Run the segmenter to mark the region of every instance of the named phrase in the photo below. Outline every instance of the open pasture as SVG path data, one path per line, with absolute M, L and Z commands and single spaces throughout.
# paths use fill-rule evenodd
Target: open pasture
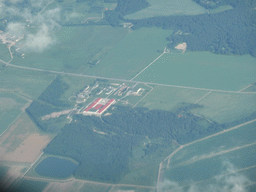
M 120 28 L 116 29 L 109 26 L 80 26 L 78 27 L 63 27 L 55 34 L 56 36 L 55 38 L 56 42 L 50 47 L 42 53 L 38 52 L 25 52 L 25 57 L 23 58 L 15 56 L 12 62 L 14 64 L 31 67 L 38 68 L 69 72 L 80 72 L 78 73 L 86 72 L 89 68 L 94 66 L 97 61 L 102 59 L 107 52 L 112 49 L 117 42 L 118 42 L 127 34 L 128 30 L 124 28 Z M 92 64 L 87 64 L 90 62 Z
M 36 126 L 28 116 L 23 112 L 21 115 L 1 137 L 0 140 L 0 161 L 4 161 L 26 163 L 32 163 L 41 155 L 42 151 L 50 141 L 53 137 L 53 135 L 46 135 L 40 132 Z
M 172 110 L 173 109 L 177 106 L 177 107 L 182 103 L 186 102 L 187 103 L 193 103 L 204 96 L 208 91 L 203 90 L 199 90 L 185 89 L 172 87 L 154 86 L 153 85 L 153 90 L 142 100 L 138 106 L 145 107 L 152 109 Z
M 32 71 L 28 70 L 18 69 L 11 67 L 6 67 L 1 71 L 0 72 L 0 80 L 1 84 L 0 85 L 0 89 L 5 89 L 10 91 L 14 91 L 17 93 L 29 98 L 30 99 L 36 99 L 51 82 L 51 81 L 57 77 L 55 76 L 57 75 L 43 72 Z
M 178 0 L 180 1 L 174 0 L 167 0 L 169 1 L 163 0 L 147 0 L 150 5 L 150 6 L 140 11 L 125 16 L 126 19 L 140 19 L 152 17 L 157 16 L 179 15 L 193 15 L 206 13 L 207 10 L 201 6 L 197 4 L 191 0 Z
M 255 137 L 256 131 L 255 127 L 256 123 L 255 121 L 248 124 L 232 130 L 202 140 L 185 145 L 182 149 L 175 154 L 168 160 L 168 165 L 164 172 L 164 178 L 177 183 L 176 187 L 194 185 L 200 184 L 201 187 L 204 183 L 209 185 L 215 182 L 217 177 L 221 177 L 223 175 L 233 174 L 233 176 L 244 176 L 252 183 L 256 181 L 255 175 L 252 174 L 256 166 L 256 141 Z
M 1 88 L 0 90 L 0 125 L 1 123 L 0 130 L 0 135 L 6 130 L 24 110 L 24 108 L 28 102 L 28 101 L 23 98 L 20 96 L 12 92 L 5 91 L 1 91 Z
M 95 75 L 100 76 L 118 78 L 124 79 L 129 79 L 136 75 L 140 71 L 156 58 L 162 53 L 167 43 L 166 37 L 170 35 L 173 32 L 170 30 L 166 30 L 155 28 L 140 28 L 142 29 L 132 31 L 115 46 L 98 64 L 87 71 L 87 74 Z
M 254 112 L 256 111 L 256 94 L 248 94 L 230 93 L 226 93 L 212 92 L 204 98 L 198 102 L 198 104 L 203 106 L 203 108 L 192 110 L 197 114 L 199 114 L 206 117 L 219 123 L 227 123 L 244 118 L 250 115 Z
M 256 59 L 248 55 L 242 56 L 233 56 L 219 55 L 208 52 L 189 52 L 184 54 L 174 53 L 170 52 L 165 54 L 149 67 L 138 76 L 134 79 L 137 80 L 147 82 L 161 83 L 166 84 L 200 88 L 221 90 L 234 91 L 238 91 L 242 89 L 252 83 L 256 82 L 256 75 L 255 77 L 256 69 Z

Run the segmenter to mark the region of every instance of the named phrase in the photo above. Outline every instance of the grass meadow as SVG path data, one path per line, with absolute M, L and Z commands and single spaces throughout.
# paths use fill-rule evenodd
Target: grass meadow
M 207 52 L 189 52 L 184 54 L 174 53 L 166 53 L 138 76 L 134 79 L 139 81 L 160 83 L 174 85 L 201 88 L 222 90 L 233 91 L 238 91 L 243 88 L 256 81 L 256 77 L 255 75 L 256 71 L 255 58 L 248 55 L 242 56 L 233 56 L 219 55 Z
M 120 28 L 116 29 L 109 26 L 81 26 L 77 27 L 63 27 L 54 35 L 56 36 L 55 40 L 56 42 L 43 52 L 26 52 L 24 58 L 18 57 L 20 56 L 15 56 L 12 62 L 14 64 L 31 67 L 38 68 L 54 70 L 58 71 L 73 72 L 82 73 L 87 71 L 93 65 L 89 65 L 88 62 L 96 62 L 106 55 L 106 53 L 113 48 L 116 43 L 118 42 L 127 34 L 128 30 L 124 28 Z
M 157 16 L 179 15 L 193 15 L 206 13 L 206 9 L 192 1 L 193 0 L 178 0 L 180 1 L 172 0 L 167 0 L 169 1 L 163 0 L 147 0 L 150 5 L 150 6 L 138 12 L 127 15 L 125 18 L 130 19 L 140 19 Z

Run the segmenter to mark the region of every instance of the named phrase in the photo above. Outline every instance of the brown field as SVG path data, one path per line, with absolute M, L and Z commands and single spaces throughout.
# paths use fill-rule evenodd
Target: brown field
M 78 181 L 69 181 L 64 183 L 57 182 L 53 182 L 49 183 L 43 191 L 43 192 L 60 191 L 65 192 L 80 191 L 80 187 L 84 184 Z
M 39 133 L 39 130 L 25 113 L 23 113 L 11 127 L 8 131 L 3 134 L 0 139 L 0 161 L 11 161 L 23 163 L 33 163 L 38 157 L 42 152 L 42 151 L 51 140 L 51 136 L 46 135 Z

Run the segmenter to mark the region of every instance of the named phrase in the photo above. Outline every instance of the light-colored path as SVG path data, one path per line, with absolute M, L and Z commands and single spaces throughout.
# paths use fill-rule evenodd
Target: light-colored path
M 234 91 L 220 90 L 203 88 L 189 87 L 185 86 L 173 85 L 157 83 L 147 82 L 138 81 L 123 79 L 114 78 L 97 76 L 89 75 L 78 74 L 74 73 L 64 72 L 55 71 L 53 70 L 41 69 L 30 67 L 20 66 L 8 63 L 0 59 L 0 62 L 4 63 L 6 66 L 18 68 L 22 69 L 35 71 L 52 73 L 59 74 L 74 76 L 85 77 L 87 78 L 102 79 L 116 81 L 130 82 L 135 83 L 152 85 L 170 87 L 172 87 L 185 89 L 202 90 L 218 92 L 226 93 L 243 94 L 256 94 L 256 92 L 244 92 Z
M 168 52 L 166 51 L 166 49 L 167 51 L 166 46 L 162 54 L 160 55 L 153 61 L 147 66 L 136 75 L 130 80 L 132 80 L 136 78 L 138 76 L 149 67 L 160 58 L 166 53 Z
M 171 158 L 177 153 L 184 148 L 196 143 L 203 141 L 216 136 L 223 134 L 228 132 L 239 128 L 252 123 L 255 122 L 256 122 L 256 119 L 253 119 L 253 120 L 246 122 L 230 128 L 217 133 L 211 135 L 195 141 L 188 143 L 184 145 L 179 145 L 181 146 L 174 151 L 160 163 L 159 167 L 159 171 L 158 174 L 161 174 L 161 171 L 163 162 L 168 161 L 167 166 L 169 165 L 170 161 Z M 157 186 L 159 186 L 160 178 L 162 176 L 158 175 Z M 246 144 L 245 148 L 246 147 L 250 146 L 255 144 L 254 142 L 253 144 L 249 144 L 248 146 Z

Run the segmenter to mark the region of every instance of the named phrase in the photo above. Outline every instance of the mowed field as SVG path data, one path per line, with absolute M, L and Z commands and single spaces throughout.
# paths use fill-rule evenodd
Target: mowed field
M 202 90 L 187 89 L 173 87 L 157 86 L 152 86 L 153 88 L 151 92 L 137 105 L 141 107 L 146 107 L 150 109 L 172 110 L 177 107 L 179 107 L 181 103 L 194 103 L 210 91 Z
M 256 94 L 232 93 L 226 93 L 212 92 L 196 104 L 198 104 L 203 106 L 203 108 L 192 110 L 197 114 L 199 114 L 204 116 L 219 123 L 227 123 L 244 118 L 250 115 L 254 112 L 256 111 Z
M 21 96 L 13 92 L 5 91 L 1 91 L 1 88 L 0 90 L 0 124 L 1 122 L 0 131 L 0 135 L 9 127 L 11 123 L 15 121 L 15 119 L 25 110 L 26 104 L 29 102 Z
M 0 89 L 8 90 L 9 91 L 13 91 L 20 94 L 29 99 L 36 99 L 43 91 L 56 77 L 56 76 L 57 75 L 48 73 L 33 71 L 28 70 L 18 69 L 11 67 L 4 67 L 4 68 L 0 73 Z
M 92 66 L 86 63 L 91 61 L 94 62 L 100 60 L 108 51 L 112 49 L 114 45 L 122 39 L 128 32 L 128 30 L 124 28 L 119 28 L 117 29 L 110 26 L 81 26 L 77 27 L 63 27 L 58 31 L 53 34 L 55 37 L 53 45 L 49 46 L 48 49 L 43 52 L 29 52 L 25 53 L 25 57 L 23 58 L 19 56 L 14 56 L 12 63 L 19 65 L 32 67 L 37 68 L 48 69 L 60 71 L 81 73 L 86 71 Z
M 163 0 L 147 0 L 150 5 L 150 6 L 138 12 L 130 14 L 125 16 L 125 18 L 130 19 L 140 19 L 157 16 L 179 15 L 193 15 L 206 13 L 207 10 L 201 6 L 197 4 L 191 0 L 178 0 L 180 1 L 174 0 L 167 0 L 169 1 Z
M 221 187 L 231 186 L 236 184 L 245 188 L 250 189 L 250 187 L 256 180 L 255 174 L 256 166 L 256 140 L 255 136 L 256 132 L 256 121 L 254 120 L 245 125 L 238 126 L 211 137 L 207 137 L 198 141 L 190 143 L 185 145 L 168 159 L 167 158 L 168 165 L 163 170 L 162 179 L 168 180 L 173 183 L 169 187 L 170 191 L 176 191 L 180 188 L 187 188 L 197 187 L 194 189 L 206 189 L 210 186 L 214 187 L 222 192 Z M 239 183 L 235 182 L 239 181 Z
M 189 52 L 184 54 L 174 53 L 166 53 L 138 76 L 134 79 L 139 81 L 159 83 L 182 86 L 210 89 L 224 90 L 231 91 L 238 91 L 242 89 L 252 83 L 256 82 L 256 59 L 248 55 L 244 56 L 233 56 L 219 55 L 207 52 Z

